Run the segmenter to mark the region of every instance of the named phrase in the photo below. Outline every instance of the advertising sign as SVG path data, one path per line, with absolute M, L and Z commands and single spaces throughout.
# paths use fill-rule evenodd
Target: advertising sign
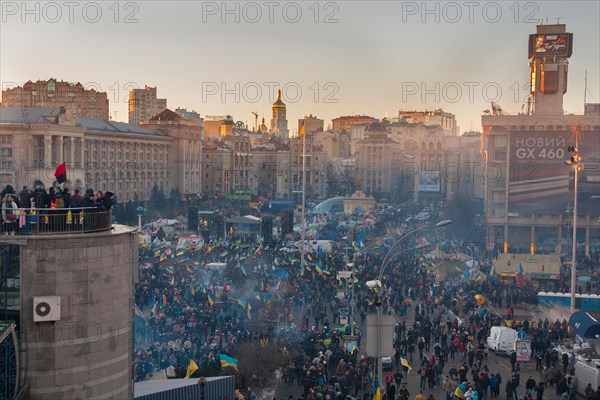
M 529 36 L 529 57 L 536 56 L 559 56 L 570 57 L 572 53 L 573 41 L 573 37 L 572 33 L 560 33 L 558 34 L 533 34 Z
M 419 177 L 419 181 L 418 190 L 424 192 L 440 192 L 440 175 L 439 171 L 421 171 Z
M 567 131 L 517 131 L 510 134 L 509 175 L 509 212 L 520 214 L 567 214 L 573 203 L 573 168 L 564 164 L 572 157 L 567 148 L 575 145 L 575 134 Z M 584 169 L 579 173 L 578 188 L 578 215 L 600 216 L 600 131 L 588 131 L 579 133 L 579 152 L 583 159 Z
M 530 362 L 531 358 L 531 343 L 527 341 L 517 340 L 515 343 L 517 363 L 526 362 Z

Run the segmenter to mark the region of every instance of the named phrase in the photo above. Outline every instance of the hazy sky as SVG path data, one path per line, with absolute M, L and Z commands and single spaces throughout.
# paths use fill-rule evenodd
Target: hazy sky
M 396 116 L 399 109 L 425 109 L 442 108 L 456 115 L 461 131 L 481 129 L 480 115 L 493 99 L 510 113 L 519 113 L 527 95 L 528 75 L 527 41 L 539 20 L 552 25 L 560 19 L 574 35 L 574 48 L 569 67 L 569 83 L 564 108 L 570 113 L 583 113 L 584 75 L 588 70 L 588 102 L 599 102 L 600 39 L 600 1 L 534 1 L 462 2 L 361 1 L 235 2 L 166 1 L 28 2 L 1 0 L 0 79 L 4 87 L 32 80 L 53 78 L 80 83 L 108 92 L 111 113 L 118 120 L 127 120 L 127 90 L 130 85 L 158 87 L 159 98 L 167 98 L 169 108 L 183 107 L 200 112 L 202 116 L 231 114 L 236 119 L 254 125 L 253 110 L 270 120 L 270 108 L 278 87 L 283 89 L 290 129 L 296 129 L 298 118 L 310 113 L 324 119 L 327 127 L 331 119 L 341 115 L 364 114 L 377 117 Z

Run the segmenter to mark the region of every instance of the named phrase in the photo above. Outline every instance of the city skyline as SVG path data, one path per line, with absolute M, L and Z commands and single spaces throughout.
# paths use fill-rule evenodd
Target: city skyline
M 59 2 L 53 7 L 31 1 L 25 10 L 19 2 L 3 2 L 0 47 L 0 68 L 3 88 L 33 80 L 52 78 L 74 82 L 108 93 L 111 118 L 127 122 L 127 88 L 157 87 L 158 97 L 167 99 L 168 109 L 183 107 L 207 115 L 229 115 L 253 128 L 255 111 L 268 122 L 271 118 L 271 106 L 281 88 L 293 134 L 296 120 L 310 114 L 325 120 L 325 129 L 331 124 L 331 119 L 344 115 L 369 115 L 377 118 L 397 116 L 399 110 L 442 110 L 455 114 L 460 131 L 481 130 L 481 116 L 493 100 L 511 115 L 526 110 L 529 80 L 526 36 L 534 32 L 536 23 L 554 24 L 558 18 L 574 36 L 574 48 L 570 63 L 568 91 L 565 96 L 566 113 L 583 114 L 584 76 L 588 72 L 588 102 L 598 102 L 600 59 L 598 45 L 600 34 L 596 16 L 600 10 L 598 2 L 552 2 L 497 3 L 493 2 L 421 3 L 376 1 L 367 6 L 362 2 L 328 2 L 314 3 L 278 2 L 229 2 L 226 9 L 221 2 L 128 2 L 114 3 L 78 2 L 70 8 Z

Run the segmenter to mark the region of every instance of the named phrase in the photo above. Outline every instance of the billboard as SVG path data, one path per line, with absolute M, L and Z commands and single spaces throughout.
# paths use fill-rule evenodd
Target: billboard
M 419 177 L 419 181 L 418 190 L 424 192 L 440 192 L 440 171 L 421 171 Z
M 556 34 L 531 34 L 529 37 L 529 58 L 536 56 L 555 56 L 570 57 L 572 53 L 573 36 L 572 33 L 560 33 Z
M 567 215 L 573 204 L 573 168 L 564 164 L 571 157 L 567 147 L 575 145 L 575 133 L 568 131 L 517 131 L 510 134 L 509 175 L 509 212 L 520 214 L 532 214 Z M 588 131 L 579 133 L 579 151 L 583 159 L 583 170 L 579 173 L 578 190 L 578 216 L 590 215 L 595 216 L 600 214 L 600 131 Z

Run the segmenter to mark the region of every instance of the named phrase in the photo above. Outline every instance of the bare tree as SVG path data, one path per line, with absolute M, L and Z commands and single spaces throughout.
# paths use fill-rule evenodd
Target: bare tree
M 273 344 L 265 340 L 260 342 L 245 343 L 241 344 L 237 353 L 238 361 L 239 376 L 244 383 L 245 381 L 245 387 L 251 388 L 253 392 L 259 394 L 267 388 L 276 384 L 276 370 L 286 367 L 285 363 L 289 359 L 279 346 Z

